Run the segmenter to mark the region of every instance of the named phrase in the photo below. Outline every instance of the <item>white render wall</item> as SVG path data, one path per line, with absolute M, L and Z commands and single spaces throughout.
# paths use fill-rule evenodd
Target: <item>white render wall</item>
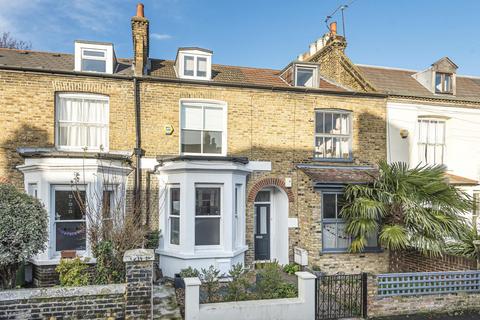
M 480 179 L 480 110 L 471 108 L 453 107 L 448 107 L 440 105 L 412 104 L 392 102 L 387 102 L 387 117 L 388 121 L 387 142 L 388 161 L 391 163 L 400 161 L 409 163 L 413 167 L 419 163 L 417 142 L 418 140 L 418 117 L 424 116 L 439 117 L 447 117 L 445 133 L 446 134 L 444 164 L 445 164 L 449 173 L 479 181 Z M 466 192 L 471 195 L 475 192 L 480 191 L 480 186 L 466 186 L 461 188 Z M 400 130 L 408 130 L 408 138 L 402 139 L 400 135 Z
M 223 320 L 227 319 L 244 320 L 310 320 L 315 319 L 315 281 L 316 277 L 312 274 L 307 272 L 297 272 L 298 282 L 298 298 L 258 300 L 231 302 L 199 304 L 199 288 L 201 283 L 198 278 L 185 278 L 185 320 Z

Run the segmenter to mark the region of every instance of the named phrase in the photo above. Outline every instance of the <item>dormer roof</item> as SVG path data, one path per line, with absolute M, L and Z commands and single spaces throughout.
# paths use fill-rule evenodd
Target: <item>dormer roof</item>
M 435 71 L 449 73 L 455 73 L 458 68 L 458 66 L 448 57 L 446 56 L 438 60 L 431 65 L 433 70 Z

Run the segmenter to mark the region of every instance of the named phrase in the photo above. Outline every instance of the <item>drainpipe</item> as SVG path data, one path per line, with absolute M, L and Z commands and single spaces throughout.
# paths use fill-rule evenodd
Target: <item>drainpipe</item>
M 141 208 L 139 208 L 140 204 L 142 188 L 141 181 L 141 159 L 144 153 L 141 147 L 141 115 L 139 95 L 138 80 L 136 76 L 133 79 L 134 90 L 135 112 L 135 118 L 136 140 L 136 144 L 134 149 L 134 153 L 136 157 L 136 162 L 135 181 L 134 185 L 135 195 L 135 207 L 141 214 Z

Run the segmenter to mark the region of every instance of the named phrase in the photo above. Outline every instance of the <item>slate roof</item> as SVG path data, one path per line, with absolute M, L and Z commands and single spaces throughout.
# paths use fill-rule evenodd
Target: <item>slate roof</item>
M 74 54 L 43 52 L 24 50 L 4 49 L 0 48 L 0 67 L 5 66 L 54 71 L 74 71 Z M 221 65 L 212 64 L 212 81 L 220 83 L 230 83 L 242 85 L 253 85 L 277 87 L 291 87 L 279 77 L 280 70 Z M 173 60 L 151 59 L 151 71 L 150 75 L 152 78 L 171 79 L 178 79 L 175 72 Z M 132 59 L 117 58 L 118 65 L 114 73 L 118 75 L 133 75 L 131 67 L 132 63 Z M 343 92 L 347 90 L 324 78 L 320 83 L 320 89 Z
M 428 90 L 411 76 L 419 71 L 412 70 L 406 70 L 391 68 L 373 66 L 357 65 L 366 79 L 378 90 L 381 92 L 393 95 L 415 97 L 438 99 L 444 99 L 456 101 L 467 101 L 480 102 L 480 78 L 469 77 L 457 75 L 456 80 L 456 95 L 442 94 L 434 94 Z

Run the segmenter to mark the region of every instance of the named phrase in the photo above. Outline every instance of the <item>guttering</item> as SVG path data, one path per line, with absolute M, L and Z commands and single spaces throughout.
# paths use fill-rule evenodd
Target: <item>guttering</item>
M 134 151 L 136 158 L 135 183 L 134 182 L 135 196 L 135 202 L 137 209 L 140 203 L 142 189 L 141 178 L 141 159 L 144 152 L 141 147 L 141 112 L 139 94 L 138 81 L 138 77 L 133 77 L 134 96 L 135 116 L 135 126 L 136 142 Z
M 187 84 L 206 86 L 242 88 L 247 89 L 254 89 L 285 92 L 304 93 L 323 94 L 343 96 L 372 97 L 387 98 L 388 94 L 376 92 L 365 92 L 345 91 L 329 90 L 301 87 L 289 87 L 239 83 L 207 81 L 186 79 L 179 79 L 147 76 L 135 77 L 143 81 L 164 83 Z M 106 78 L 124 80 L 134 80 L 134 76 L 114 74 L 108 74 L 80 72 L 60 70 L 51 70 L 35 68 L 30 68 L 6 66 L 0 66 L 0 70 L 42 73 L 64 75 Z

